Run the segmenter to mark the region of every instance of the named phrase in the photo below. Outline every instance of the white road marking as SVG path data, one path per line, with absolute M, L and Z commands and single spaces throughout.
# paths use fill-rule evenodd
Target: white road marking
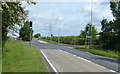
M 62 50 L 58 50 L 63 52 L 65 53 L 69 53 L 67 52 Z
M 47 57 L 42 50 L 40 50 L 43 55 L 52 68 L 56 74 L 59 74 L 57 70 L 52 64 Z
M 43 43 L 47 43 L 47 42 L 39 40 L 38 41 L 38 42 Z
M 58 50 L 61 51 L 63 50 Z
M 72 47 L 66 47 L 69 48 L 74 48 Z
M 114 72 L 115 72 L 117 71 L 111 70 L 109 71 Z
M 81 59 L 88 62 L 92 62 L 88 60 L 83 58 L 79 57 Z
M 78 58 L 83 60 L 94 64 L 100 67 L 104 68 L 106 68 L 102 66 L 93 62 L 83 58 L 76 55 L 74 55 L 72 54 L 72 55 Z M 65 53 L 69 53 L 68 52 L 61 50 L 59 50 L 64 52 Z M 112 72 L 116 72 L 117 74 L 117 72 L 113 70 L 109 70 Z M 70 54 L 72 53 L 70 53 L 68 54 Z
M 72 55 L 75 56 L 77 55 Z
M 67 53 L 69 52 L 64 52 Z

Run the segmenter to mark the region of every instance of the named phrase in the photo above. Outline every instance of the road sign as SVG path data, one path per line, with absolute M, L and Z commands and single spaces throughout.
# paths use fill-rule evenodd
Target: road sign
M 91 36 L 86 36 L 86 38 L 94 38 Z

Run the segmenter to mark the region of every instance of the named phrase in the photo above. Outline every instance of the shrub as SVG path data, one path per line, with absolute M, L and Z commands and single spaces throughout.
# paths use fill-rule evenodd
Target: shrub
M 73 44 L 78 45 L 84 45 L 85 43 L 86 38 L 80 38 L 77 36 L 61 36 L 60 39 L 60 43 L 69 44 L 75 45 Z M 99 39 L 98 38 L 94 38 L 93 40 L 92 38 L 92 44 L 95 45 L 99 45 Z M 58 37 L 53 37 L 52 36 L 52 41 L 58 42 Z M 43 39 L 50 40 L 51 38 L 51 37 L 41 37 L 41 39 Z

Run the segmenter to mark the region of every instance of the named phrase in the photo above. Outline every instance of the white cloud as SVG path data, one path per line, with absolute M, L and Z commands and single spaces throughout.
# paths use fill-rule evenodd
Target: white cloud
M 51 22 L 52 24 L 53 22 L 53 34 L 57 36 L 58 34 L 58 30 L 59 28 L 58 27 L 60 23 L 61 33 L 61 35 L 79 35 L 80 30 L 83 30 L 87 23 L 89 23 L 91 19 L 90 20 L 91 8 L 91 3 L 85 2 L 84 3 L 78 2 L 40 2 L 36 5 L 25 5 L 27 9 L 29 9 L 30 13 L 29 11 L 29 15 L 30 21 L 31 19 L 34 23 L 34 27 L 33 25 L 35 32 L 33 33 L 40 33 L 44 36 L 48 36 L 50 32 L 49 30 Z M 105 17 L 108 19 L 113 19 L 109 6 L 109 3 L 105 3 L 105 4 L 101 2 L 101 3 L 96 2 L 95 4 L 94 2 L 93 9 L 93 22 L 96 27 L 96 29 L 97 27 L 99 32 L 100 30 L 100 26 L 101 28 L 100 22 L 104 16 Z
M 34 1 L 41 2 L 92 2 L 92 0 L 36 0 Z M 93 0 L 93 2 L 108 2 L 110 0 Z M 116 0 L 112 0 L 114 1 Z

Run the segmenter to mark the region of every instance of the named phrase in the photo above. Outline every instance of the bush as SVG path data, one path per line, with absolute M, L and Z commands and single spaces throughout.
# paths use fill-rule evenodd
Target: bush
M 60 43 L 68 44 L 75 45 L 73 44 L 78 45 L 84 45 L 85 43 L 86 38 L 80 38 L 77 36 L 61 36 L 60 39 Z M 95 45 L 99 45 L 100 43 L 99 44 L 99 39 L 97 38 L 93 38 L 92 40 L 92 44 Z M 53 37 L 52 36 L 52 41 L 58 42 L 58 37 Z M 41 39 L 43 39 L 50 40 L 51 38 L 51 37 L 41 37 Z

